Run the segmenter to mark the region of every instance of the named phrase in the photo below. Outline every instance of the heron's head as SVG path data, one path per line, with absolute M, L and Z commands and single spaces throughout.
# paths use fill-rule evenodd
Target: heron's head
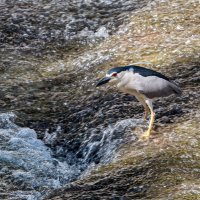
M 114 84 L 119 82 L 125 71 L 124 72 L 124 68 L 120 67 L 115 67 L 117 68 L 113 68 L 108 71 L 105 77 L 98 81 L 96 85 L 96 87 L 100 86 L 107 83 L 111 83 Z

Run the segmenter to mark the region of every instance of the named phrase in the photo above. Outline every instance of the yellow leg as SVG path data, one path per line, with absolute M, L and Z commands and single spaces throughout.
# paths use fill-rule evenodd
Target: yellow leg
M 152 104 L 151 100 L 146 100 L 146 102 L 149 108 L 151 113 L 151 117 L 148 129 L 141 137 L 141 139 L 148 139 L 150 135 L 153 125 L 155 118 L 155 113 L 154 113 Z
M 148 139 L 150 135 L 153 125 L 155 117 L 155 113 L 153 111 L 151 114 L 151 117 L 148 129 L 149 130 L 145 131 L 145 132 L 141 137 L 141 139 Z

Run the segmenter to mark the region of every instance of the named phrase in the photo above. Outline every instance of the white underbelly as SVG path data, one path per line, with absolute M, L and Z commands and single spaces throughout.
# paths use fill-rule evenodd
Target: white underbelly
M 122 88 L 123 87 L 119 87 L 119 90 L 122 92 L 135 96 L 139 96 L 140 95 L 136 90 L 132 89 L 128 89 L 124 87 Z

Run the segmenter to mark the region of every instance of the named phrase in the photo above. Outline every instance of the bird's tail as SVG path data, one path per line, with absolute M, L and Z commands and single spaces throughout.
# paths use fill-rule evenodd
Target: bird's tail
M 182 95 L 182 91 L 178 85 L 176 83 L 172 82 L 171 82 L 170 86 L 173 91 L 177 96 L 181 96 Z

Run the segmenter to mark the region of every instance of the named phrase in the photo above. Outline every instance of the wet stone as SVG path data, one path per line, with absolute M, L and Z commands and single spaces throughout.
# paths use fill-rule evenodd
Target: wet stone
M 182 0 L 152 1 L 85 1 L 73 0 L 71 1 L 11 1 L 1 7 L 0 43 L 0 60 L 2 64 L 0 68 L 0 105 L 1 109 L 0 122 L 0 172 L 1 176 L 0 199 L 45 199 L 60 199 L 147 199 L 166 198 L 177 199 L 199 199 L 199 110 L 199 39 L 198 35 L 199 27 L 199 2 Z M 105 75 L 106 70 L 113 67 L 137 63 L 139 65 L 154 69 L 174 79 L 181 87 L 183 91 L 182 97 L 176 97 L 172 96 L 154 101 L 154 109 L 156 113 L 156 118 L 153 132 L 149 141 L 143 142 L 137 140 L 147 128 L 149 118 L 144 123 L 142 119 L 144 109 L 133 96 L 121 93 L 114 87 L 107 87 L 95 88 L 96 81 Z

